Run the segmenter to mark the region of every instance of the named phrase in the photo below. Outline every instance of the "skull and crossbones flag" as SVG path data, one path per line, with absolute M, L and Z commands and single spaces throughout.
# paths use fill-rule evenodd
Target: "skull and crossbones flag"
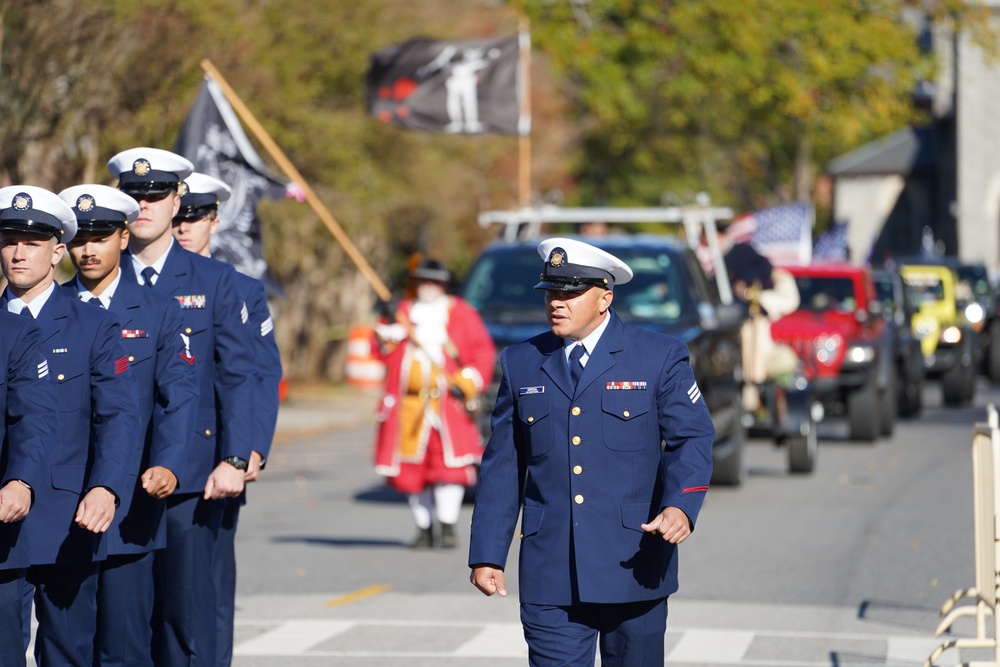
M 441 41 L 417 38 L 382 49 L 373 54 L 366 80 L 367 112 L 382 122 L 406 129 L 457 134 L 527 134 L 530 120 L 519 112 L 519 35 L 501 38 L 454 41 Z

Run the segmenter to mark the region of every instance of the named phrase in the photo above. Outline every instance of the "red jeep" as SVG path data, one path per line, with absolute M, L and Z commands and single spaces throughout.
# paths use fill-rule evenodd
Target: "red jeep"
M 870 270 L 864 267 L 837 263 L 785 268 L 794 275 L 801 299 L 799 309 L 772 324 L 772 336 L 776 342 L 791 346 L 802 361 L 806 377 L 812 382 L 816 398 L 822 402 L 826 416 L 846 416 L 849 421 L 851 439 L 873 442 L 879 435 L 891 435 L 896 417 L 896 375 L 893 369 L 891 350 L 886 349 L 888 337 Z

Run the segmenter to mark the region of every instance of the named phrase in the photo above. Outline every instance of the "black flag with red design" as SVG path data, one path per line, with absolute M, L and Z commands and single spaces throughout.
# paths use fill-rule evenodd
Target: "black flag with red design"
M 366 80 L 367 112 L 383 122 L 407 129 L 458 134 L 511 134 L 528 133 L 528 119 L 519 119 L 518 82 L 518 36 L 501 38 L 454 41 L 441 41 L 419 38 L 385 48 L 373 54 Z

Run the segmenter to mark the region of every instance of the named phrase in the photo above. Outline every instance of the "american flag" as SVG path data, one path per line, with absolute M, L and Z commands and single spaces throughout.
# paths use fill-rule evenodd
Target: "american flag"
M 813 259 L 825 261 L 846 261 L 848 257 L 847 230 L 847 224 L 843 222 L 838 222 L 820 235 L 813 247 Z
M 727 234 L 733 242 L 741 242 L 752 231 L 749 239 L 755 249 L 773 263 L 779 265 L 810 264 L 812 255 L 812 229 L 814 218 L 814 211 L 810 204 L 797 202 L 759 210 L 736 219 Z

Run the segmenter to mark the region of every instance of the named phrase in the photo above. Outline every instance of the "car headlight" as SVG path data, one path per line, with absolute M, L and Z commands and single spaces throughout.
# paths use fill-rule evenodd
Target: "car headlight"
M 970 303 L 965 309 L 964 314 L 968 322 L 975 324 L 982 322 L 985 315 L 985 312 L 981 305 L 977 303 Z
M 838 334 L 829 335 L 825 334 L 816 338 L 813 343 L 816 359 L 821 363 L 828 366 L 833 365 L 836 360 L 836 351 L 843 345 L 843 338 Z
M 959 342 L 963 336 L 960 328 L 953 325 L 946 328 L 941 334 L 941 340 L 946 343 L 955 344 Z
M 858 364 L 872 361 L 875 357 L 875 351 L 874 347 L 866 345 L 854 345 L 847 348 L 846 360 Z

